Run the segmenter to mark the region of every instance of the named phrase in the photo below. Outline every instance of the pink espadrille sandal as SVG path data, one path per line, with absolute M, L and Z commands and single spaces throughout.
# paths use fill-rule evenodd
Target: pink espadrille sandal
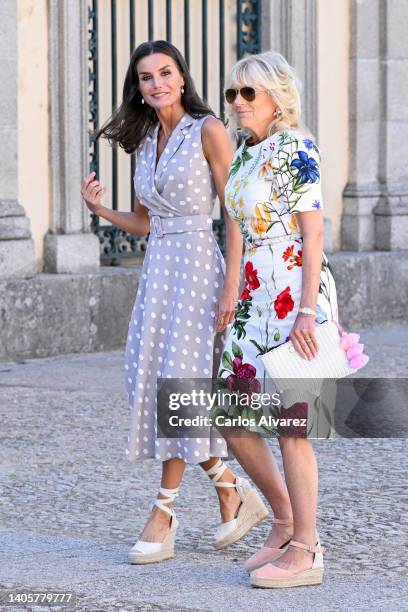
M 310 569 L 294 572 L 279 567 L 269 563 L 251 573 L 250 578 L 251 585 L 255 587 L 268 588 L 281 588 L 299 586 L 316 585 L 321 584 L 323 576 L 323 556 L 324 548 L 320 546 L 319 542 L 315 545 L 308 545 L 298 542 L 292 540 L 288 545 L 304 549 L 314 554 L 313 563 Z
M 278 547 L 274 547 L 264 546 L 250 557 L 247 560 L 244 565 L 245 568 L 249 573 L 282 555 L 287 549 L 291 538 L 290 538 Z M 286 525 L 293 525 L 293 519 L 281 519 L 275 518 L 274 523 Z

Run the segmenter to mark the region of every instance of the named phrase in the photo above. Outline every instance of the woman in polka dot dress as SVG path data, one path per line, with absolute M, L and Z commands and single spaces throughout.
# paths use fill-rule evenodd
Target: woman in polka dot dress
M 128 460 L 154 458 L 161 461 L 163 468 L 160 492 L 140 538 L 128 554 L 130 563 L 157 562 L 174 556 L 174 539 L 177 522 L 172 504 L 182 478 L 186 463 L 199 464 L 213 479 L 219 499 L 222 522 L 215 535 L 215 547 L 222 548 L 236 541 L 268 514 L 259 496 L 246 479 L 236 477 L 219 458 L 228 456 L 226 443 L 217 431 L 209 428 L 201 438 L 158 437 L 157 420 L 157 378 L 211 378 L 218 368 L 224 331 L 233 318 L 235 301 L 238 296 L 242 240 L 239 230 L 230 218 L 226 219 L 227 243 L 227 266 L 213 235 L 211 215 L 217 191 L 223 206 L 224 189 L 232 156 L 232 148 L 224 126 L 198 96 L 184 59 L 174 46 L 164 41 L 142 43 L 133 53 L 125 80 L 122 106 L 98 134 L 118 143 L 128 152 L 136 151 L 135 204 L 133 213 L 116 212 L 102 206 L 100 199 L 104 190 L 92 174 L 87 178 L 82 192 L 89 208 L 120 228 L 136 235 L 150 234 L 128 333 L 125 364 L 130 413 L 130 432 L 126 454 Z

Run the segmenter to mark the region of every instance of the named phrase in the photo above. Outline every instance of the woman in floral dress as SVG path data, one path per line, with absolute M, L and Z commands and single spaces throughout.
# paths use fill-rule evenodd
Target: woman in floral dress
M 323 207 L 320 179 L 320 153 L 310 134 L 300 123 L 299 83 L 293 69 L 279 53 L 267 52 L 240 60 L 232 70 L 226 97 L 239 124 L 247 133 L 247 137 L 235 153 L 226 188 L 226 206 L 229 213 L 238 224 L 244 239 L 244 283 L 233 325 L 225 345 L 217 382 L 233 391 L 265 392 L 267 376 L 260 356 L 290 339 L 298 353 L 305 359 L 313 359 L 318 350 L 314 326 L 328 319 L 338 319 L 336 289 L 328 261 L 323 251 Z M 255 586 L 276 587 L 321 583 L 323 570 L 322 550 L 316 532 L 317 468 L 311 440 L 295 431 L 268 431 L 272 435 L 277 435 L 282 455 L 288 495 L 277 498 L 272 494 L 271 481 L 276 479 L 277 468 L 267 443 L 255 425 L 244 440 L 224 431 L 229 445 L 244 468 L 267 497 L 277 518 L 265 546 L 247 561 L 246 567 L 251 573 L 251 584 Z M 305 406 L 296 404 L 287 410 L 295 417 Z M 248 416 L 248 408 L 236 406 L 234 410 Z M 224 408 L 218 407 L 216 414 L 222 414 Z
M 223 354 L 225 371 L 231 361 L 232 368 L 228 380 L 233 388 L 240 378 L 254 379 L 253 390 L 260 390 L 265 387 L 266 372 L 258 357 L 287 340 L 296 318 L 301 300 L 302 287 L 303 241 L 297 221 L 297 213 L 322 209 L 319 166 L 320 152 L 311 139 L 305 138 L 296 130 L 283 130 L 253 146 L 244 143 L 236 153 L 226 188 L 228 212 L 239 225 L 245 240 L 244 283 L 231 333 Z M 337 306 L 335 286 L 327 257 L 322 251 L 320 279 L 316 304 L 316 322 L 320 323 L 328 319 L 337 319 Z M 242 359 L 241 338 L 245 345 L 245 364 Z M 234 358 L 242 360 L 234 364 Z

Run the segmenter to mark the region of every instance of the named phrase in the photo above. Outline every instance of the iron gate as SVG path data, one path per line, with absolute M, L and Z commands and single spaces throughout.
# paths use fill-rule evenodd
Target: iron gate
M 228 57 L 233 62 L 247 54 L 257 53 L 260 49 L 260 18 L 261 0 L 204 0 L 105 0 L 91 0 L 88 7 L 89 27 L 89 99 L 90 133 L 118 106 L 118 87 L 123 81 L 118 69 L 118 56 L 121 51 L 126 64 L 134 48 L 144 40 L 165 39 L 184 49 L 184 56 L 193 75 L 199 94 L 215 109 L 218 105 L 218 114 L 224 119 L 224 99 L 222 95 Z M 101 261 L 106 264 L 118 265 L 123 259 L 143 256 L 148 238 L 130 235 L 111 225 L 103 225 L 98 216 L 91 214 L 91 229 L 99 238 L 101 246 Z M 134 197 L 133 177 L 135 169 L 135 155 L 130 155 L 129 171 L 124 170 L 128 177 L 124 182 L 120 180 L 119 171 L 126 162 L 119 160 L 120 152 L 117 147 L 109 147 L 110 159 L 105 161 L 104 167 L 109 178 L 113 210 L 124 209 L 117 205 L 129 197 L 128 211 L 133 209 Z M 90 138 L 90 172 L 94 171 L 101 181 L 101 143 Z M 214 232 L 221 248 L 225 253 L 225 225 L 221 217 L 213 221 Z M 200 47 L 197 54 L 197 42 L 192 33 L 198 17 L 199 23 L 198 29 L 201 35 Z M 193 42 L 196 56 L 200 59 L 196 70 L 201 73 L 197 79 L 192 66 Z M 101 113 L 101 91 L 105 94 L 109 88 L 105 112 Z M 127 27 L 127 57 L 123 50 L 124 20 Z M 109 57 L 105 54 L 102 72 L 101 54 L 102 44 L 109 49 Z M 122 183 L 127 181 L 129 186 L 125 197 Z M 214 40 L 214 24 L 218 26 L 218 36 Z M 104 64 L 108 59 L 110 64 L 110 75 Z M 179 35 L 177 42 L 174 40 L 177 26 Z M 210 85 L 217 94 L 209 95 Z M 144 26 L 143 33 L 138 41 L 137 31 L 141 32 Z M 216 79 L 212 73 L 215 65 L 217 70 Z M 180 21 L 182 21 L 182 37 L 180 37 Z M 159 27 L 157 16 L 161 7 Z M 213 48 L 218 48 L 215 58 Z M 234 37 L 230 36 L 235 27 Z M 162 30 L 157 36 L 157 29 Z

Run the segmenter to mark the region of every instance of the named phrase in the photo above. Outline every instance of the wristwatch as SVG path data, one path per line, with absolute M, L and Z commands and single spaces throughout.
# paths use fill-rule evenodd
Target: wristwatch
M 315 310 L 311 308 L 307 307 L 299 307 L 298 313 L 299 312 L 303 314 L 304 314 L 316 316 L 317 314 Z

